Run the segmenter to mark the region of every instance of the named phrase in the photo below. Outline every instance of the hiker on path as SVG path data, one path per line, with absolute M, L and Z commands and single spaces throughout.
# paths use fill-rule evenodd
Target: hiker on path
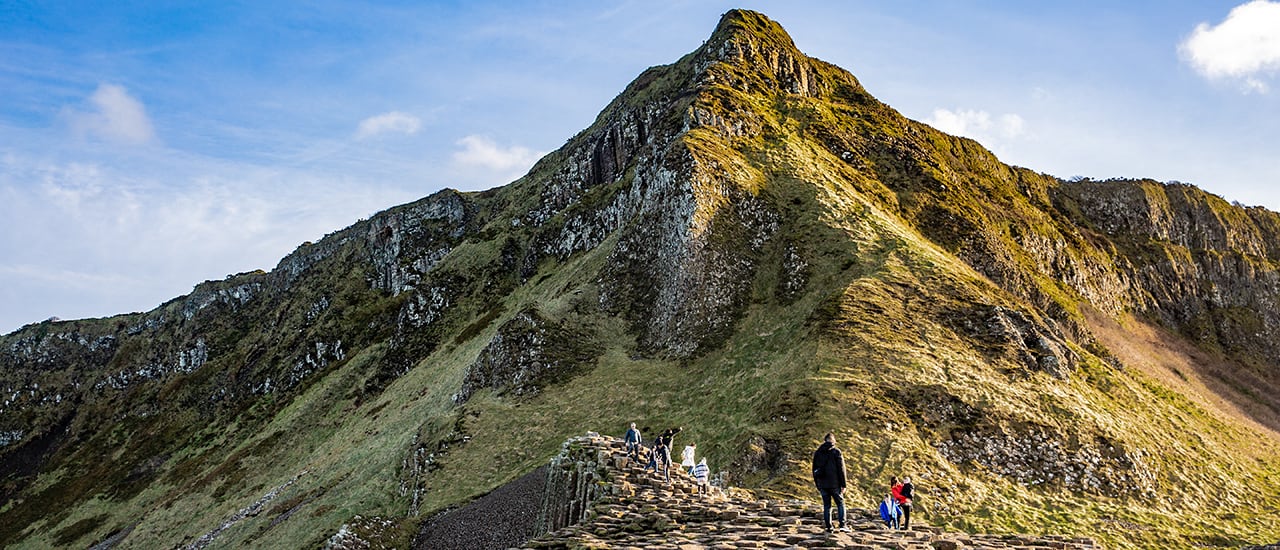
M 683 427 L 676 427 L 665 430 L 659 435 L 658 439 L 663 440 L 667 449 L 669 450 L 673 448 L 673 442 L 674 436 L 682 431 Z
M 812 462 L 813 480 L 823 499 L 823 524 L 826 531 L 832 531 L 831 512 L 831 506 L 833 499 L 837 506 L 839 525 L 840 531 L 847 531 L 851 530 L 846 526 L 846 511 L 843 496 L 843 492 L 846 486 L 846 478 L 845 467 L 841 451 L 836 447 L 833 433 L 826 433 L 823 442 L 814 453 Z
M 682 466 L 685 470 L 685 472 L 691 474 L 695 464 L 696 443 L 691 443 L 684 448 L 681 455 L 682 461 Z
M 890 483 L 891 486 L 890 491 L 892 497 L 895 503 L 898 507 L 898 516 L 899 524 L 896 528 L 902 529 L 901 523 L 905 515 L 905 510 L 904 505 L 907 501 L 902 492 L 904 487 L 903 483 L 899 482 L 897 476 L 891 476 Z
M 657 438 L 650 447 L 649 460 L 644 469 L 646 471 L 652 468 L 656 470 L 658 463 L 658 457 L 657 448 L 662 442 L 661 438 Z
M 632 422 L 624 437 L 624 441 L 626 445 L 627 454 L 635 461 L 639 462 L 639 452 L 642 441 L 642 437 L 634 422 Z
M 902 529 L 906 530 L 910 530 L 910 520 L 912 508 L 912 501 L 914 489 L 910 477 L 904 477 L 902 485 L 899 494 L 902 498 L 899 501 L 902 512 Z
M 671 459 L 669 450 L 663 438 L 659 437 L 651 450 L 651 458 L 649 463 L 644 469 L 645 472 L 652 468 L 656 474 L 660 465 L 667 482 L 670 482 L 670 477 Z
M 705 498 L 709 491 L 709 469 L 704 456 L 699 463 L 692 468 L 692 474 L 695 478 L 697 482 L 699 495 Z
M 670 478 L 672 463 L 669 441 L 659 440 L 657 446 L 653 449 L 658 456 L 657 458 L 663 469 L 664 478 L 666 482 L 670 483 Z

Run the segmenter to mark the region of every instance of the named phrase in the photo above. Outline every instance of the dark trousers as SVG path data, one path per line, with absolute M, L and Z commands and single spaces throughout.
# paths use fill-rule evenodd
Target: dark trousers
M 911 504 L 902 504 L 900 507 L 902 511 L 902 522 L 901 529 L 910 529 L 910 518 L 912 506 Z
M 837 506 L 838 520 L 841 527 L 845 526 L 846 514 L 845 504 L 840 489 L 819 488 L 823 501 L 823 522 L 824 528 L 831 529 L 831 508 L 832 500 L 834 500 Z
M 644 471 L 654 469 L 655 474 L 659 473 L 659 468 L 661 468 L 666 480 L 670 482 L 670 473 L 671 463 L 669 455 L 655 450 L 650 450 L 650 462 L 645 466 Z

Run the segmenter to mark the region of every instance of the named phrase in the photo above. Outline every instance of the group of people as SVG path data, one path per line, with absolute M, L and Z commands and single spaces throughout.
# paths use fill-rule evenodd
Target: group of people
M 683 427 L 675 427 L 663 431 L 656 439 L 649 453 L 649 461 L 643 471 L 653 470 L 655 474 L 662 474 L 666 482 L 670 482 L 672 463 L 671 452 L 675 435 L 683 431 Z M 704 456 L 700 462 L 695 462 L 696 444 L 692 442 L 681 452 L 681 465 L 686 474 L 693 476 L 697 482 L 700 494 L 705 494 L 709 487 L 709 469 Z M 642 436 L 633 421 L 625 434 L 624 439 L 628 456 L 638 463 L 643 446 Z
M 912 501 L 914 490 L 910 477 L 904 477 L 900 483 L 897 477 L 890 477 L 890 494 L 881 502 L 880 509 L 881 516 L 886 525 L 894 529 L 910 529 L 910 517 L 912 509 Z
M 846 475 L 842 453 L 835 445 L 835 435 L 827 432 L 823 442 L 814 453 L 812 461 L 812 473 L 814 482 L 823 500 L 823 526 L 827 531 L 832 531 L 832 504 L 835 503 L 840 531 L 851 531 L 846 522 L 846 512 L 843 494 L 846 484 Z M 914 488 L 909 477 L 904 477 L 900 484 L 896 476 L 890 479 L 890 494 L 881 505 L 881 516 L 888 526 L 895 529 L 910 529 L 910 517 Z
M 814 482 L 823 500 L 823 526 L 826 531 L 833 530 L 832 506 L 834 502 L 839 531 L 851 531 L 846 522 L 846 511 L 843 493 L 846 487 L 846 473 L 842 452 L 836 447 L 834 433 L 827 433 L 822 444 L 814 452 L 812 462 L 812 473 Z M 890 478 L 890 493 L 880 505 L 881 517 L 890 528 L 897 529 L 910 529 L 910 520 L 914 487 L 909 477 L 904 477 L 900 483 L 896 476 Z M 672 466 L 671 452 L 675 436 L 683 431 L 683 427 L 675 427 L 662 431 L 649 450 L 649 459 L 643 471 L 653 470 L 655 474 L 662 475 L 669 484 Z M 699 462 L 695 462 L 696 444 L 692 442 L 681 452 L 681 466 L 685 473 L 696 478 L 700 494 L 705 494 L 709 486 L 709 470 L 705 457 Z M 644 447 L 642 435 L 633 421 L 624 437 L 627 455 L 632 460 L 639 464 Z

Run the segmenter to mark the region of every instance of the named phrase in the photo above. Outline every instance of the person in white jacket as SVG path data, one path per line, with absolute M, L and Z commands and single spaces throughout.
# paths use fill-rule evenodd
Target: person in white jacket
M 705 498 L 709 490 L 709 468 L 704 457 L 692 470 L 692 474 L 695 478 L 697 482 L 699 495 Z
M 686 473 L 692 473 L 693 468 L 696 464 L 695 461 L 696 443 L 691 443 L 682 450 L 681 458 L 682 460 L 681 466 L 685 469 Z

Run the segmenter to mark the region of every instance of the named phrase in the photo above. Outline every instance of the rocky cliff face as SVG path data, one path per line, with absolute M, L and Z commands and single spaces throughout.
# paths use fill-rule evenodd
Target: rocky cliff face
M 1188 185 L 1120 180 L 1104 182 L 1077 182 L 1061 187 L 1063 201 L 1079 209 L 1088 229 L 1104 236 L 1117 247 L 1117 265 L 1134 284 L 1125 301 L 1135 310 L 1162 320 L 1196 341 L 1254 365 L 1268 365 L 1272 370 L 1280 344 L 1280 271 L 1280 216 L 1263 208 L 1241 208 Z
M 97 320 L 35 323 L 0 339 L 0 544 L 86 545 L 107 540 L 144 546 L 188 544 L 203 532 L 228 545 L 320 546 L 360 511 L 387 535 L 540 466 L 581 423 L 685 425 L 729 471 L 725 477 L 786 498 L 808 491 L 804 459 L 816 434 L 833 430 L 849 443 L 851 498 L 876 499 L 890 470 L 920 471 L 942 496 L 929 521 L 1006 529 L 1003 520 L 1098 530 L 1113 539 L 1186 535 L 1184 518 L 1157 505 L 1171 499 L 1193 514 L 1219 504 L 1244 507 L 1240 497 L 1211 490 L 1238 483 L 1274 488 L 1275 442 L 1256 425 L 1230 418 L 1129 369 L 1094 336 L 1085 311 L 1159 321 L 1205 353 L 1262 381 L 1277 378 L 1280 215 L 1237 207 L 1190 187 L 1145 181 L 1067 182 L 1002 164 L 980 145 L 907 119 L 870 95 L 851 74 L 801 53 L 780 26 L 759 14 L 734 10 L 699 49 L 673 64 L 647 69 L 592 124 L 509 186 L 478 193 L 443 192 L 383 212 L 297 249 L 272 270 L 208 282 L 152 311 Z M 601 487 L 580 471 L 549 482 L 570 500 L 549 504 L 548 532 L 583 518 Z M 1045 502 L 1083 514 L 1065 518 L 1019 502 Z M 1108 534 L 1109 526 L 1141 521 L 1144 535 Z M 258 501 L 267 487 L 284 487 L 275 510 Z M 1210 527 L 1238 535 L 1255 515 Z M 258 506 L 233 529 L 219 527 L 247 505 Z M 1092 506 L 1099 496 L 1125 504 L 1117 510 Z
M 472 364 L 467 368 L 462 386 L 452 399 L 456 403 L 464 403 L 479 389 L 488 388 L 500 393 L 509 393 L 516 396 L 536 394 L 541 386 L 564 380 L 580 368 L 589 368 L 594 361 L 597 352 L 593 344 L 594 336 L 585 330 L 576 330 L 563 324 L 550 321 L 535 311 L 530 310 L 521 312 L 498 328 L 497 332 Z

